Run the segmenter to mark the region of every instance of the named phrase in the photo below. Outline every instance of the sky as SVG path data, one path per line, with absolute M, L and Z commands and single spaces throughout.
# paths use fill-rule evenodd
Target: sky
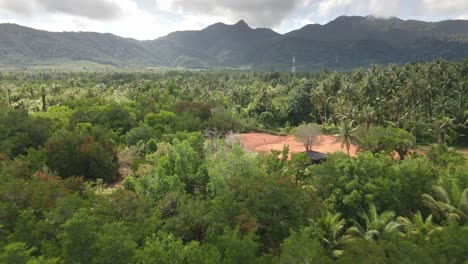
M 217 22 L 232 24 L 242 19 L 246 21 L 251 27 L 266 27 L 271 28 L 280 33 L 285 33 L 312 23 L 324 24 L 342 15 L 371 15 L 384 18 L 396 16 L 402 19 L 415 19 L 429 21 L 438 21 L 448 19 L 468 19 L 468 0 L 0 0 L 0 23 L 15 23 L 29 27 L 51 31 L 89 31 L 115 34 L 119 36 L 133 38 L 141 40 L 153 39 L 166 35 L 171 32 L 181 30 L 199 30 Z

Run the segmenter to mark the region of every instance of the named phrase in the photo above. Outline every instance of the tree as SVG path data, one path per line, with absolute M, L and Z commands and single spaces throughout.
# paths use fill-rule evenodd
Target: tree
M 155 132 L 154 129 L 146 124 L 143 124 L 130 130 L 126 135 L 126 140 L 128 145 L 132 146 L 136 145 L 140 142 L 146 143 L 149 140 L 155 136 Z
M 115 223 L 107 224 L 103 226 L 101 231 L 98 233 L 96 241 L 93 248 L 97 254 L 92 258 L 92 263 L 101 264 L 116 264 L 120 263 L 124 264 L 129 263 L 133 263 L 135 252 L 137 245 L 133 240 L 127 227 L 122 223 Z
M 339 133 L 338 140 L 341 141 L 343 147 L 344 144 L 346 147 L 347 153 L 349 157 L 350 154 L 350 150 L 351 144 L 357 143 L 358 139 L 356 133 L 356 127 L 354 127 L 354 121 L 350 121 L 349 119 L 343 118 L 339 127 Z
M 378 214 L 376 207 L 373 203 L 369 207 L 369 212 L 361 216 L 362 220 L 364 221 L 364 225 L 362 225 L 357 221 L 353 219 L 354 225 L 346 231 L 347 235 L 352 237 L 363 238 L 367 240 L 372 240 L 377 241 L 385 238 L 385 236 L 397 233 L 399 233 L 401 224 L 394 221 L 395 215 L 394 211 L 386 211 L 380 214 Z
M 369 131 L 369 129 L 371 125 L 375 120 L 376 116 L 376 112 L 374 108 L 369 105 L 366 104 L 360 111 L 358 114 L 358 116 L 362 122 L 366 125 L 366 131 Z
M 288 110 L 288 119 L 293 125 L 297 125 L 301 122 L 306 122 L 311 119 L 310 116 L 310 112 L 312 107 L 311 102 L 309 99 L 311 88 L 313 84 L 310 81 L 296 87 L 293 91 L 293 95 L 289 103 Z
M 94 218 L 90 216 L 88 211 L 81 209 L 74 216 L 61 226 L 63 231 L 58 237 L 61 243 L 62 249 L 62 257 L 65 263 L 91 263 L 96 253 L 94 245 L 95 245 L 97 237 L 96 231 L 98 226 Z
M 300 229 L 298 232 L 293 231 L 289 237 L 285 239 L 281 246 L 281 250 L 282 252 L 279 258 L 280 262 L 285 264 L 316 263 L 332 263 L 332 261 L 327 255 L 325 249 L 321 245 L 319 241 L 313 236 L 314 234 L 310 227 Z
M 6 111 L 0 111 L 0 151 L 12 157 L 16 157 L 20 154 L 25 154 L 27 149 L 31 147 L 35 148 L 40 146 L 47 140 L 50 135 L 51 122 L 50 119 L 44 118 L 35 118 L 31 116 L 26 111 L 8 110 Z
M 312 147 L 314 143 L 318 143 L 320 139 L 320 129 L 317 124 L 309 123 L 307 124 L 303 124 L 299 126 L 295 129 L 294 133 L 297 139 L 302 143 L 303 143 L 305 148 L 307 152 L 312 151 Z
M 319 115 L 319 121 L 325 123 L 328 121 L 327 112 L 327 99 L 323 84 L 324 83 L 319 83 L 319 85 L 312 89 L 310 93 L 310 99 L 312 104 L 318 113 Z M 324 113 L 323 119 L 322 116 L 322 108 Z
M 395 173 L 395 181 L 399 182 L 400 187 L 398 195 L 398 205 L 392 208 L 398 215 L 411 215 L 413 212 L 424 209 L 424 205 L 421 196 L 426 193 L 430 192 L 432 187 L 437 181 L 440 174 L 429 160 L 424 157 L 418 157 L 416 158 L 406 159 L 397 163 L 394 165 Z
M 155 129 L 156 132 L 160 134 L 167 133 L 171 133 L 175 132 L 177 115 L 175 113 L 167 111 L 162 111 L 156 114 L 152 113 L 146 115 L 145 120 L 145 124 Z
M 374 155 L 368 152 L 364 152 L 359 154 L 356 158 L 351 158 L 344 153 L 340 153 L 329 155 L 327 161 L 316 166 L 312 166 L 310 170 L 310 181 L 313 185 L 318 195 L 331 211 L 332 210 L 342 213 L 345 218 L 349 219 L 358 217 L 369 210 L 367 207 L 369 203 L 374 203 L 379 210 L 398 210 L 400 205 L 400 199 L 402 187 L 400 181 L 397 176 L 398 169 L 393 165 L 389 165 L 388 158 L 381 155 Z
M 1 252 L 0 257 L 0 263 L 4 263 L 27 264 L 55 264 L 60 263 L 59 259 L 55 258 L 46 259 L 42 256 L 38 257 L 34 256 L 36 249 L 34 248 L 28 248 L 26 244 L 22 243 L 10 243 L 5 246 Z
M 60 176 L 64 178 L 75 176 L 83 176 L 88 179 L 103 179 L 109 182 L 118 176 L 118 160 L 116 152 L 111 142 L 107 141 L 104 136 L 101 140 L 105 142 L 99 142 L 92 134 L 99 131 L 91 127 L 89 131 L 81 131 L 78 129 L 74 131 L 62 130 L 57 131 L 54 136 L 50 138 L 46 144 L 46 163 L 52 170 L 57 171 Z
M 454 118 L 450 118 L 446 116 L 444 116 L 440 118 L 437 118 L 435 124 L 436 128 L 435 130 L 440 141 L 445 144 L 448 138 L 450 141 L 450 135 L 452 135 L 454 131 L 455 127 L 454 123 L 455 119 Z
M 430 239 L 434 232 L 440 231 L 441 227 L 437 225 L 433 222 L 432 213 L 424 219 L 420 211 L 419 211 L 410 218 L 401 216 L 397 217 L 396 221 L 400 224 L 402 232 L 402 236 L 407 239 L 409 239 L 413 241 L 418 242 L 418 240 L 426 240 Z
M 431 146 L 427 154 L 428 159 L 435 164 L 439 166 L 447 167 L 450 164 L 460 165 L 464 164 L 465 160 L 462 154 L 458 153 L 458 152 L 455 148 L 449 147 L 441 142 L 439 142 L 439 143 L 431 145 Z
M 144 246 L 137 252 L 137 263 L 179 264 L 202 263 L 213 264 L 222 263 L 221 255 L 214 246 L 210 245 L 202 246 L 197 242 L 192 242 L 184 244 L 182 241 L 173 235 L 160 232 L 157 235 L 155 234 L 146 239 Z
M 326 211 L 321 217 L 316 220 L 312 221 L 313 225 L 319 232 L 321 237 L 322 243 L 327 249 L 331 251 L 333 256 L 337 257 L 343 253 L 342 246 L 342 242 L 345 240 L 343 236 L 345 232 L 345 227 L 346 221 L 342 217 L 340 213 L 333 214 L 328 211 Z
M 223 263 L 229 264 L 244 263 L 256 263 L 256 253 L 258 245 L 255 241 L 256 237 L 252 231 L 246 235 L 241 234 L 238 228 L 232 229 L 226 227 L 223 234 L 216 239 L 215 244 L 221 254 L 223 259 Z
M 389 127 L 371 127 L 368 133 L 361 141 L 360 147 L 365 150 L 371 150 L 374 154 L 382 151 L 388 154 L 394 154 L 391 152 L 395 151 L 397 152 L 401 160 L 403 160 L 411 148 L 415 146 L 416 142 L 415 137 L 410 133 L 404 130 L 399 128 Z
M 47 94 L 46 87 L 47 86 L 43 85 L 41 87 L 41 91 L 42 107 L 42 111 L 45 112 L 47 111 L 47 102 L 46 98 Z
M 446 221 L 456 220 L 463 224 L 468 221 L 468 188 L 461 190 L 455 187 L 450 192 L 445 188 L 441 186 L 433 186 L 433 194 L 426 194 L 422 195 L 424 204 L 433 211 L 433 214 L 440 220 L 448 220 Z

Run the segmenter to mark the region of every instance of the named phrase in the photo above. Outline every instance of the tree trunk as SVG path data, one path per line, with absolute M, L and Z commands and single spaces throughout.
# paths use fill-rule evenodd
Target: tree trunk
M 47 111 L 46 98 L 46 92 L 44 87 L 43 86 L 41 90 L 42 104 L 42 111 L 45 112 Z
M 325 105 L 324 109 L 325 115 L 325 123 L 327 123 L 327 110 Z
M 399 156 L 401 161 L 405 159 L 405 152 L 407 151 L 401 150 L 399 151 L 397 151 L 397 152 Z
M 7 88 L 8 100 L 9 107 L 11 107 L 12 104 L 11 99 L 11 92 L 10 88 Z

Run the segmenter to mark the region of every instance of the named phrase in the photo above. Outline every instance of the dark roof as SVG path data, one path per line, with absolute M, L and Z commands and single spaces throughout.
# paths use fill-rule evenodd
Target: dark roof
M 327 158 L 327 155 L 326 154 L 314 151 L 308 151 L 307 154 L 309 158 L 313 161 L 319 161 L 323 160 Z

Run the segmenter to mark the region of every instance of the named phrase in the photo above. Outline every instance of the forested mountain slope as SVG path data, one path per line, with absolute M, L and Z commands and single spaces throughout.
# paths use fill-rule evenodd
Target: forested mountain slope
M 468 21 L 460 20 L 452 20 L 439 22 L 407 21 L 396 18 L 382 19 L 371 17 L 354 17 L 342 16 L 324 25 L 313 24 L 282 35 L 270 29 L 261 28 L 253 29 L 242 20 L 233 25 L 218 23 L 198 31 L 186 31 L 174 32 L 164 37 L 149 41 L 141 41 L 123 38 L 109 34 L 82 32 L 69 32 L 57 33 L 32 29 L 13 24 L 0 24 L 0 66 L 24 66 L 57 64 L 76 61 L 89 61 L 121 67 L 141 68 L 146 67 L 224 68 L 251 68 L 261 70 L 289 70 L 292 66 L 292 57 L 296 57 L 296 66 L 298 70 L 313 70 L 325 68 L 350 69 L 356 67 L 367 67 L 373 64 L 405 63 L 409 62 L 431 60 L 439 57 L 450 60 L 461 60 L 468 56 Z

